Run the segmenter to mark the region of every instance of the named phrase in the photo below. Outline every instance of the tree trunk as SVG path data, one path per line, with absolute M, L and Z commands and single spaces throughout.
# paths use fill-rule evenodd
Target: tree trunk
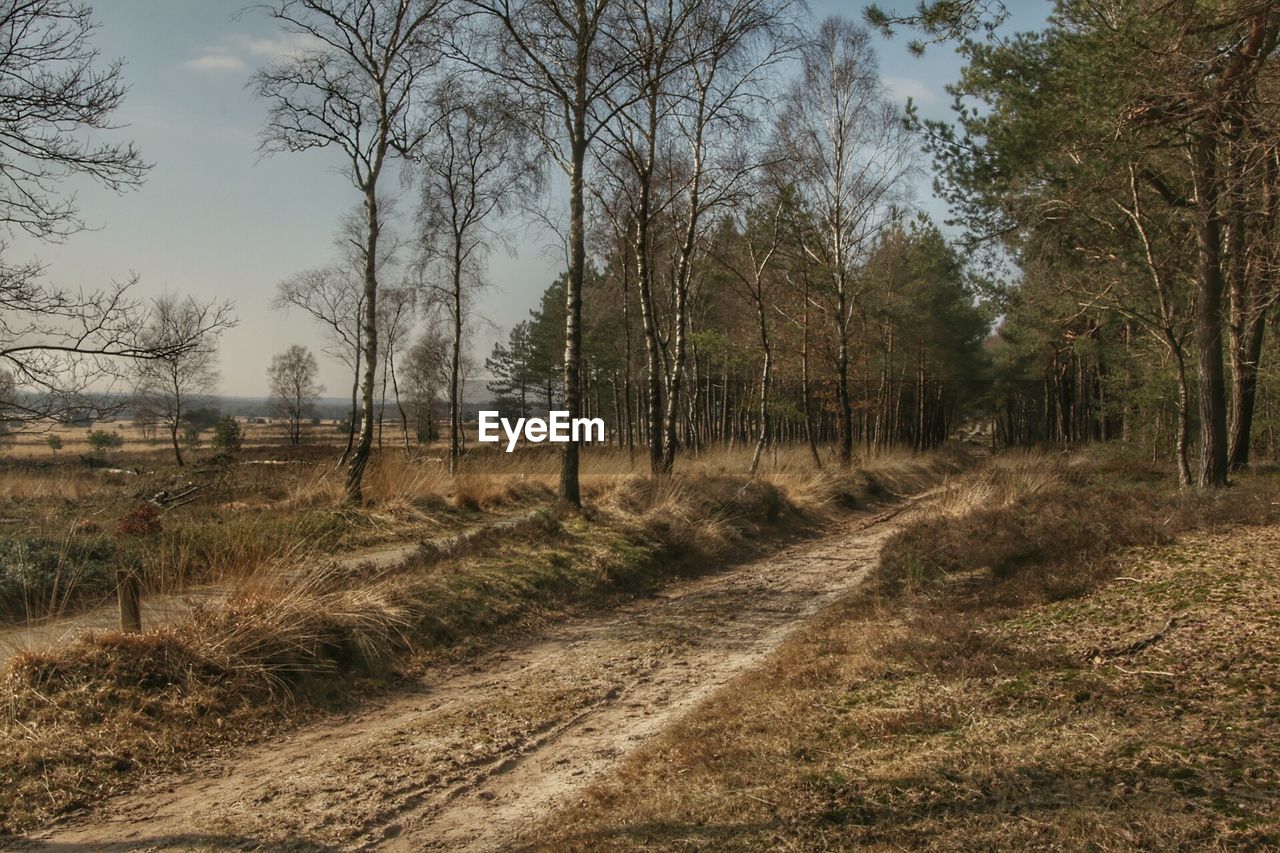
M 361 384 L 361 423 L 359 437 L 350 461 L 346 484 L 348 502 L 357 503 L 362 500 L 362 479 L 369 460 L 373 438 L 374 398 L 378 352 L 377 327 L 377 300 L 376 255 L 380 230 L 380 223 L 375 180 L 371 178 L 365 188 L 366 235 L 364 281 L 365 308 L 363 322 L 364 349 L 363 353 L 364 369 Z
M 651 471 L 655 475 L 661 472 L 663 460 L 662 400 L 662 368 L 655 307 L 652 294 L 652 270 L 649 262 L 648 223 L 651 190 L 648 182 L 642 179 L 640 189 L 639 213 L 637 217 L 634 250 L 637 268 L 637 285 L 640 302 L 646 361 L 645 390 L 645 415 Z
M 771 386 L 772 352 L 763 300 L 757 297 L 755 302 L 763 359 L 760 384 L 759 419 L 759 434 L 748 474 L 753 478 L 757 472 L 761 457 L 770 439 L 770 420 L 769 401 Z
M 339 461 L 339 467 L 346 463 L 352 453 L 353 449 L 358 411 L 358 398 L 361 370 L 362 342 L 358 340 L 355 355 L 351 401 L 346 443 L 345 447 Z
M 389 355 L 388 364 L 390 372 L 395 402 L 401 419 L 402 433 L 405 450 L 409 452 L 410 446 L 408 427 L 408 417 L 401 398 L 398 388 L 398 383 L 395 371 L 393 355 Z
M 1249 464 L 1251 435 L 1257 396 L 1258 376 L 1265 326 L 1265 313 L 1256 309 L 1245 321 L 1244 327 L 1238 341 L 1232 341 L 1231 352 L 1232 373 L 1230 438 L 1229 447 L 1229 469 L 1235 471 L 1247 468 Z
M 575 123 L 572 147 L 572 171 L 570 177 L 570 268 L 566 288 L 566 333 L 563 368 L 565 408 L 571 420 L 581 416 L 581 389 L 580 384 L 582 288 L 585 270 L 584 174 L 586 152 L 584 95 L 586 70 L 584 56 L 580 59 L 578 95 L 575 107 Z M 559 496 L 571 505 L 581 506 L 579 475 L 579 443 L 572 439 L 563 446 Z
M 1185 360 L 1179 348 L 1175 347 L 1174 354 L 1178 378 L 1177 423 L 1177 431 L 1175 451 L 1180 485 L 1189 486 L 1193 483 L 1189 459 L 1190 425 L 1190 391 Z
M 701 150 L 703 128 L 699 123 L 693 146 L 692 178 L 689 193 L 688 219 L 675 274 L 674 336 L 672 361 L 668 368 L 666 415 L 663 427 L 665 444 L 662 455 L 661 468 L 664 473 L 673 471 L 677 444 L 676 438 L 680 395 L 687 349 L 688 297 L 692 276 L 693 259 L 700 216 L 700 190 L 703 165 Z
M 379 398 L 377 425 L 377 446 L 380 454 L 383 448 L 383 430 L 385 419 L 386 394 L 388 378 L 388 373 L 385 356 L 384 361 Z
M 624 446 L 625 442 L 622 430 L 623 420 L 621 411 L 620 390 L 616 368 L 611 373 L 611 379 L 610 383 L 611 387 L 612 404 L 614 423 L 614 437 L 620 449 Z
M 819 469 L 823 467 L 817 444 L 816 426 L 814 422 L 810 373 L 810 355 L 809 336 L 810 332 L 809 287 L 808 274 L 803 274 L 803 293 L 802 298 L 804 307 L 802 321 L 801 369 L 802 373 L 801 380 L 802 402 L 805 424 L 806 439 L 815 468 Z
M 451 307 L 453 323 L 450 363 L 450 433 L 448 470 L 451 475 L 456 475 L 461 452 L 460 431 L 461 407 L 460 371 L 462 332 L 461 275 L 462 251 L 460 239 L 455 239 L 452 278 L 452 303 Z
M 853 432 L 853 416 L 848 384 L 848 365 L 849 361 L 847 335 L 842 334 L 838 345 L 837 360 L 837 397 L 839 413 L 837 440 L 837 461 L 840 468 L 847 469 L 851 466 L 852 460 Z
M 1251 283 L 1244 270 L 1237 270 L 1232 282 L 1231 299 L 1230 348 L 1232 372 L 1229 470 L 1234 471 L 1248 468 L 1252 428 L 1257 397 L 1257 383 L 1264 336 L 1267 301 L 1271 298 L 1275 279 L 1272 264 L 1264 262 Z M 1274 149 L 1269 149 L 1266 158 L 1263 191 L 1264 221 L 1259 239 L 1269 246 L 1276 240 L 1276 227 L 1280 218 L 1280 164 Z M 1242 231 L 1244 215 L 1244 187 L 1240 186 L 1237 206 Z
M 181 451 L 178 436 L 179 426 L 179 422 L 175 419 L 170 429 L 172 446 L 175 454 L 176 463 L 178 467 L 184 467 L 184 460 Z
M 1223 278 L 1221 264 L 1221 226 L 1219 206 L 1219 179 L 1217 173 L 1217 140 L 1213 132 L 1203 132 L 1195 140 L 1193 153 L 1196 179 L 1197 234 L 1199 246 L 1199 262 L 1195 310 L 1199 373 L 1199 397 L 1201 440 L 1201 461 L 1198 484 L 1203 488 L 1218 488 L 1226 485 L 1228 464 L 1225 383 L 1222 344 L 1222 312 Z

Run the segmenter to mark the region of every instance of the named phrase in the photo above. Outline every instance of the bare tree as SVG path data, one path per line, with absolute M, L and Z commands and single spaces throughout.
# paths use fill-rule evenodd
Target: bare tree
M 728 252 L 717 259 L 731 274 L 736 285 L 753 310 L 762 358 L 759 397 L 758 435 L 749 470 L 751 477 L 755 476 L 771 435 L 771 394 L 773 378 L 774 348 L 769 319 L 774 298 L 770 275 L 783 236 L 782 219 L 785 200 L 779 199 L 770 204 L 760 205 L 752 209 L 737 211 L 730 223 L 736 233 Z
M 655 474 L 662 470 L 664 437 L 662 403 L 664 369 L 660 325 L 656 303 L 653 234 L 656 221 L 675 201 L 674 193 L 663 192 L 658 180 L 658 159 L 677 99 L 670 82 L 690 57 L 679 50 L 681 33 L 696 10 L 697 2 L 662 5 L 638 2 L 628 4 L 619 37 L 631 45 L 639 60 L 609 99 L 618 106 L 616 120 L 604 126 L 608 137 L 608 155 L 597 158 L 611 185 L 612 197 L 601 205 L 619 238 L 626 235 L 634 264 L 645 348 L 645 409 L 651 469 Z
M 274 308 L 300 308 L 323 326 L 327 343 L 322 352 L 343 362 L 352 372 L 351 402 L 349 412 L 347 442 L 339 464 L 345 463 L 353 449 L 357 416 L 363 347 L 362 322 L 365 292 L 361 282 L 354 280 L 337 265 L 302 272 L 279 284 Z
M 221 333 L 234 325 L 227 303 L 201 303 L 189 297 L 164 296 L 154 301 L 148 321 L 142 335 L 150 350 L 163 355 L 138 361 L 135 365 L 135 389 L 136 405 L 168 430 L 177 463 L 181 467 L 184 463 L 179 441 L 179 432 L 185 416 L 197 400 L 214 392 L 220 377 L 217 367 L 217 340 Z M 175 342 L 194 342 L 180 348 L 175 346 Z
M 794 5 L 786 0 L 722 0 L 701 3 L 680 38 L 680 51 L 685 57 L 678 77 L 685 91 L 673 114 L 676 136 L 685 153 L 679 237 L 671 283 L 672 295 L 671 352 L 668 362 L 661 471 L 672 471 L 677 447 L 677 426 L 688 345 L 690 291 L 710 212 L 739 202 L 745 183 L 761 162 L 748 144 L 754 128 L 752 105 L 765 94 L 766 77 L 793 47 L 788 20 Z
M 28 0 L 0 4 L 0 225 L 10 233 L 21 231 L 41 240 L 62 240 L 82 228 L 74 194 L 62 192 L 64 181 L 78 177 L 91 179 L 111 190 L 120 191 L 140 185 L 147 168 L 133 142 L 105 142 L 96 138 L 97 132 L 114 130 L 110 120 L 126 93 L 119 61 L 103 63 L 91 40 L 95 30 L 90 6 L 73 0 Z M 41 265 L 0 260 L 0 372 L 9 378 L 0 388 L 0 405 L 8 419 L 30 423 L 117 411 L 123 403 L 108 393 L 129 377 L 128 361 L 174 357 L 194 345 L 207 329 L 200 329 L 194 338 L 148 341 L 141 334 L 148 306 L 130 295 L 133 280 L 96 291 L 53 286 L 44 281 Z
M 617 120 L 606 126 L 610 155 L 598 159 L 611 184 L 611 196 L 602 206 L 618 233 L 629 232 L 646 355 L 645 410 L 652 472 L 669 472 L 674 465 L 689 321 L 690 293 L 711 209 L 730 203 L 755 164 L 743 143 L 751 136 L 752 102 L 761 95 L 767 72 L 790 48 L 788 18 L 795 4 L 783 0 L 701 0 L 687 3 L 627 3 L 618 39 L 639 59 L 610 100 L 617 105 Z M 666 248 L 674 268 L 662 274 L 655 258 L 660 220 L 665 220 L 674 245 Z M 665 300 L 671 307 L 666 330 L 659 309 L 659 281 L 671 288 Z
M 273 358 L 268 373 L 271 392 L 271 409 L 287 419 L 290 443 L 296 446 L 302 443 L 302 422 L 314 412 L 315 402 L 324 389 L 318 382 L 319 365 L 313 353 L 305 347 L 295 344 Z
M 97 142 L 85 133 L 112 129 L 111 117 L 123 100 L 127 88 L 121 79 L 122 63 L 118 60 L 103 64 L 91 41 L 95 28 L 90 7 L 76 0 L 26 0 L 6 3 L 0 9 L 0 222 L 42 239 L 61 238 L 82 228 L 74 195 L 59 195 L 55 189 L 67 177 L 87 176 L 114 190 L 137 186 L 147 170 L 133 142 Z
M 141 334 L 147 315 L 146 304 L 129 296 L 134 280 L 99 291 L 78 291 L 50 286 L 36 279 L 38 269 L 32 266 L 21 269 L 0 269 L 0 363 L 10 379 L 7 389 L 0 389 L 0 401 L 9 420 L 32 424 L 41 421 L 66 421 L 87 414 L 98 417 L 117 412 L 125 401 L 111 392 L 132 378 L 129 365 L 140 360 L 171 358 L 196 345 L 203 329 L 190 339 L 171 337 L 159 342 Z
M 349 501 L 360 501 L 362 479 L 372 447 L 374 427 L 374 390 L 379 363 L 377 319 L 379 239 L 384 222 L 377 188 L 391 158 L 411 156 L 427 137 L 418 102 L 424 76 L 439 62 L 439 46 L 445 22 L 445 0 L 276 0 L 266 9 L 286 30 L 307 38 L 307 45 L 295 55 L 255 73 L 254 82 L 257 93 L 271 103 L 263 139 L 267 151 L 301 151 L 336 146 L 349 161 L 351 182 L 363 194 L 364 218 L 361 249 L 364 265 L 362 413 L 359 438 L 350 460 L 346 488 Z
M 450 424 L 449 473 L 456 473 L 461 444 L 463 334 L 467 324 L 467 296 L 484 285 L 485 266 L 492 241 L 502 238 L 493 220 L 505 214 L 523 194 L 537 187 L 538 172 L 535 153 L 513 118 L 508 104 L 497 92 L 465 85 L 460 79 L 450 78 L 436 92 L 437 134 L 419 155 L 422 198 L 419 214 L 424 264 L 428 269 L 433 303 L 442 306 L 450 320 L 452 332 L 449 378 Z
M 868 33 L 845 19 L 828 18 L 821 25 L 816 39 L 803 50 L 801 77 L 794 85 L 779 124 L 779 137 L 788 155 L 792 180 L 819 223 L 802 246 L 812 262 L 829 276 L 828 297 L 821 304 L 830 321 L 834 340 L 838 411 L 837 459 L 842 468 L 852 464 L 853 410 L 849 386 L 851 330 L 858 299 L 855 263 L 892 208 L 893 193 L 912 164 L 908 133 L 896 108 L 887 100 Z
M 495 77 L 521 93 L 527 101 L 526 125 L 569 178 L 568 272 L 565 299 L 564 405 L 572 419 L 582 415 L 582 291 L 586 268 L 585 194 L 587 185 L 585 172 L 588 150 L 621 106 L 608 98 L 638 58 L 617 44 L 621 0 L 463 0 L 465 6 L 486 23 L 477 34 L 477 43 L 457 52 L 459 59 Z M 564 444 L 559 491 L 562 499 L 576 506 L 581 502 L 579 479 L 579 444 L 575 441 Z
M 416 435 L 419 443 L 428 442 L 435 438 L 433 408 L 442 388 L 447 387 L 450 359 L 448 337 L 435 329 L 428 329 L 409 350 L 403 369 L 407 394 L 414 417 Z
M 378 432 L 379 451 L 382 449 L 382 428 L 385 412 L 387 384 L 391 384 L 395 402 L 401 421 L 403 438 L 406 450 L 409 446 L 408 429 L 408 419 L 402 403 L 396 369 L 396 355 L 404 348 L 405 338 L 410 331 L 417 313 L 417 293 L 412 287 L 399 287 L 386 290 L 379 308 L 379 320 L 380 338 L 384 344 Z

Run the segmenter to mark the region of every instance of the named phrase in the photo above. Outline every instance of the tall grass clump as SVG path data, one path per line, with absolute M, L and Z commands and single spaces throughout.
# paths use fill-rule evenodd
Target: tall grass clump
M 1279 516 L 1271 477 L 1243 475 L 1231 489 L 1212 493 L 1181 489 L 1155 465 L 1104 451 L 1072 454 L 1018 453 L 995 457 L 990 464 L 948 478 L 930 512 L 890 538 L 883 550 L 876 581 L 882 592 L 893 594 L 906 590 L 925 591 L 952 582 L 944 592 L 962 603 L 964 589 L 954 584 L 964 580 L 969 591 L 980 590 L 986 601 L 1020 602 L 1025 598 L 1054 600 L 1079 595 L 1091 588 L 1107 569 L 1106 557 L 1126 547 L 1167 544 L 1183 532 L 1235 523 L 1259 523 Z

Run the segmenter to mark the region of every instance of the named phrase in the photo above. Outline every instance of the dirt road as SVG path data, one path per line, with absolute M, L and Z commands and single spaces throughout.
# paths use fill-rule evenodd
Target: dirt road
M 95 816 L 36 837 L 27 849 L 66 850 L 381 849 L 496 849 L 520 840 L 539 819 L 697 703 L 761 660 L 800 624 L 863 580 L 884 540 L 919 507 L 912 505 L 851 522 L 833 534 L 732 569 L 667 587 L 662 594 L 591 618 L 554 626 L 525 643 L 488 654 L 459 669 L 427 679 L 420 688 L 344 718 L 301 729 L 288 739 L 265 743 L 195 776 L 152 783 L 138 793 L 104 804 Z

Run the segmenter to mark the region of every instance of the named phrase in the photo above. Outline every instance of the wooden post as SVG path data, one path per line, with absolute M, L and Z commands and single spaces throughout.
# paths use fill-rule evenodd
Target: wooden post
M 120 617 L 120 626 L 122 631 L 136 633 L 142 631 L 141 612 L 141 590 L 139 576 L 133 569 L 120 569 L 117 573 L 118 596 Z

